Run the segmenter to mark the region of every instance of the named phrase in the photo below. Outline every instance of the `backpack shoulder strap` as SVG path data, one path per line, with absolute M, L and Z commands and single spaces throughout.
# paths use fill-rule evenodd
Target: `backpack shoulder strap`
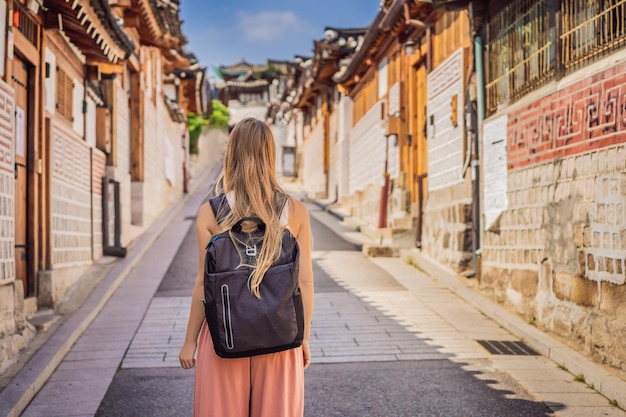
M 226 196 L 223 192 L 222 194 L 210 199 L 209 202 L 215 217 L 218 224 L 229 214 L 230 210 Z

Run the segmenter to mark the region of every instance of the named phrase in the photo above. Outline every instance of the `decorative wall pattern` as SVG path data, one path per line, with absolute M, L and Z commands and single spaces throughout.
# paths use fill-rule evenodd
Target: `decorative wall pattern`
M 92 184 L 91 161 L 91 156 L 89 147 L 72 129 L 61 122 L 51 120 L 50 134 L 52 166 L 51 193 L 52 240 L 51 250 L 53 266 L 57 268 L 83 264 L 92 262 L 91 243 L 92 224 L 91 199 L 90 189 Z
M 15 272 L 14 237 L 15 233 L 14 218 L 14 168 L 13 164 L 12 143 L 14 100 L 14 91 L 5 83 L 0 80 L 0 282 L 12 282 L 15 277 Z
M 14 111 L 14 93 L 13 89 L 0 80 L 0 171 L 12 174 L 14 171 L 12 150 Z
M 626 62 L 571 86 L 509 114 L 508 151 L 508 167 L 512 169 L 534 164 L 552 159 L 585 152 L 623 142 L 626 134 Z

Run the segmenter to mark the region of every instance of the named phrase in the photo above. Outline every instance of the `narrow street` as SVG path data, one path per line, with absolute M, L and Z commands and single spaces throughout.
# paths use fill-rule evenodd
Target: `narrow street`
M 365 258 L 354 245 L 336 235 L 344 227 L 334 218 L 311 203 L 309 207 L 314 237 L 314 265 L 316 284 L 316 302 L 312 335 L 313 365 L 306 371 L 306 417 L 357 416 L 546 416 L 551 412 L 544 404 L 535 400 L 510 376 L 495 369 L 486 352 L 396 280 L 384 267 Z M 184 334 L 196 264 L 196 240 L 192 216 L 202 196 L 193 197 L 183 211 L 163 233 L 76 344 L 23 414 L 29 416 L 72 415 L 123 416 L 185 416 L 191 413 L 193 372 L 179 369 L 177 356 Z M 479 332 L 499 333 L 490 337 L 506 337 L 507 333 L 482 317 L 468 317 L 469 327 L 480 326 Z M 419 272 L 396 259 L 386 259 L 395 268 L 407 268 L 410 273 Z M 434 288 L 427 298 L 449 296 Z M 159 267 L 166 272 L 161 280 L 157 279 Z
M 549 415 L 544 404 L 534 402 L 505 374 L 485 375 L 479 353 L 459 337 L 457 341 L 465 357 L 462 361 L 447 353 L 404 326 L 401 322 L 410 318 L 393 317 L 340 284 L 361 276 L 366 286 L 375 285 L 379 291 L 395 297 L 395 304 L 411 302 L 409 293 L 386 272 L 362 256 L 353 245 L 344 241 L 315 218 L 323 214 L 316 206 L 310 205 L 315 246 L 316 307 L 313 328 L 313 364 L 306 374 L 306 416 L 424 416 L 445 415 L 482 416 L 486 415 L 535 416 Z M 192 402 L 193 374 L 178 367 L 177 355 L 184 333 L 195 269 L 196 243 L 195 230 L 191 226 L 151 303 L 97 412 L 96 416 L 159 416 L 188 415 Z M 432 329 L 439 325 L 425 311 L 419 314 L 425 322 L 423 327 Z

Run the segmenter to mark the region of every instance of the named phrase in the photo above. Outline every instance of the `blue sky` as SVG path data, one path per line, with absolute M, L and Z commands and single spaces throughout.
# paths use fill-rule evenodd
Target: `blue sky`
M 367 26 L 373 21 L 378 11 L 380 0 L 267 0 L 263 1 L 247 0 L 181 0 L 181 16 L 184 22 L 183 30 L 189 40 L 188 48 L 199 58 L 201 65 L 209 67 L 210 75 L 212 66 L 229 65 L 239 61 L 243 58 L 252 63 L 264 63 L 267 59 L 292 60 L 295 55 L 310 56 L 313 46 L 313 39 L 322 39 L 324 27 L 329 26 L 345 28 Z

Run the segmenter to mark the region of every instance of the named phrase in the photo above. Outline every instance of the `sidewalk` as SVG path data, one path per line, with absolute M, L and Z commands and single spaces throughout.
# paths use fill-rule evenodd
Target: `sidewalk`
M 496 326 L 504 329 L 509 335 L 505 341 L 520 341 L 542 356 L 488 355 L 494 367 L 511 375 L 527 389 L 561 416 L 583 417 L 600 416 L 626 416 L 626 412 L 619 407 L 626 405 L 626 381 L 618 377 L 605 367 L 594 362 L 550 335 L 539 330 L 502 306 L 485 297 L 472 287 L 470 281 L 434 261 L 416 249 L 399 249 L 400 258 L 370 258 L 370 260 L 388 272 L 425 304 L 468 338 L 472 340 L 492 340 Z M 353 228 L 355 222 L 345 218 L 345 214 L 328 208 L 324 202 L 311 201 L 326 211 L 316 218 L 331 227 L 338 235 L 359 245 L 378 245 L 373 241 Z M 359 293 L 359 282 L 346 284 L 358 294 L 370 299 L 375 298 L 375 293 Z M 387 300 L 386 308 L 393 312 L 395 303 Z M 445 346 L 445 340 L 438 343 Z M 293 185 L 294 192 L 298 186 Z
M 126 257 L 118 261 L 95 286 L 83 304 L 68 316 L 61 319 L 60 326 L 51 329 L 41 347 L 34 353 L 0 393 L 0 416 L 18 417 L 28 407 L 41 411 L 41 415 L 55 415 L 55 411 L 44 401 L 47 395 L 58 401 L 60 397 L 66 404 L 71 402 L 77 414 L 94 415 L 99 403 L 94 401 L 94 392 L 101 391 L 103 396 L 113 375 L 102 375 L 104 369 L 115 370 L 127 347 L 122 343 L 116 343 L 116 338 L 125 332 L 134 332 L 155 290 L 168 267 L 173 255 L 171 248 L 178 246 L 208 189 L 208 185 L 217 174 L 217 169 L 213 164 L 197 175 L 190 184 L 190 192 L 166 210 L 143 235 L 134 242 Z M 116 320 L 108 323 L 98 323 L 99 314 L 105 309 L 116 309 Z M 60 369 L 64 379 L 46 385 L 51 376 L 60 365 L 65 366 L 65 370 Z M 28 405 L 39 394 L 43 403 Z M 39 392 L 45 385 L 48 393 Z M 128 288 L 124 291 L 116 291 L 123 286 Z

